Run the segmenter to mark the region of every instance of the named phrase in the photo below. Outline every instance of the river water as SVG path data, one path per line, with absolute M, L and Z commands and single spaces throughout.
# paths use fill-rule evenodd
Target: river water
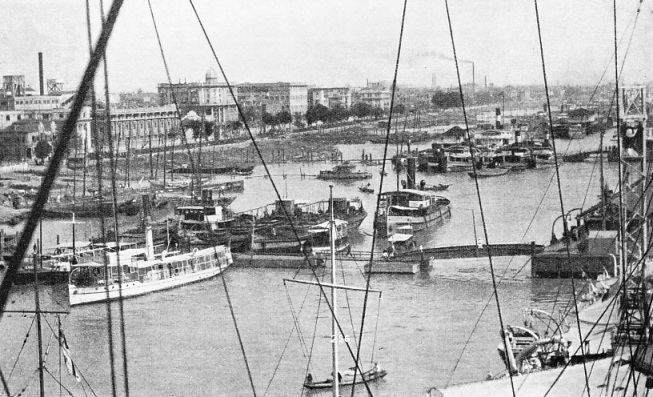
M 500 329 L 488 258 L 440 261 L 434 269 L 414 275 L 373 275 L 370 286 L 383 294 L 370 294 L 363 336 L 363 363 L 366 367 L 373 360 L 389 372 L 386 378 L 370 386 L 375 396 L 422 396 L 429 387 L 480 380 L 503 369 L 497 351 Z M 123 301 L 130 396 L 230 396 L 253 395 L 222 278 Z M 331 371 L 329 313 L 317 287 L 283 282 L 287 278 L 311 279 L 311 271 L 231 268 L 223 274 L 257 395 L 278 396 L 331 393 L 305 392 L 301 387 L 308 367 L 316 380 L 327 377 Z M 554 167 L 478 180 L 489 243 L 549 242 L 552 224 L 561 212 Z M 71 308 L 69 314 L 60 317 L 76 364 L 97 395 L 110 395 L 112 390 L 108 336 L 107 308 L 102 304 Z M 498 291 L 504 323 L 521 323 L 521 310 L 529 306 L 553 311 L 555 301 L 567 302 L 571 291 L 571 281 L 532 279 L 527 257 L 493 258 L 494 271 L 502 279 Z M 483 236 L 483 224 L 474 180 L 465 173 L 437 174 L 418 173 L 418 180 L 452 185 L 441 194 L 452 201 L 452 217 L 419 235 L 418 242 L 426 247 L 471 244 Z M 28 385 L 24 395 L 37 395 L 35 328 L 19 354 L 33 316 L 10 313 L 2 321 L 2 372 L 8 377 L 16 360 L 16 367 L 8 382 L 13 393 Z M 309 202 L 328 198 L 330 183 L 299 174 L 314 175 L 333 166 L 329 163 L 270 165 L 280 196 Z M 561 164 L 560 174 L 565 211 L 595 204 L 599 190 L 599 168 L 595 161 Z M 274 189 L 259 166 L 252 177 L 246 179 L 245 190 L 232 205 L 233 210 L 245 210 L 275 201 Z M 349 338 L 358 340 L 364 293 L 340 291 L 337 305 L 342 328 Z M 337 263 L 339 283 L 364 286 L 363 263 Z M 362 194 L 357 189 L 359 182 L 334 184 L 334 196 L 360 196 L 369 212 L 374 210 L 376 196 Z M 118 302 L 111 305 L 116 373 L 123 374 Z M 372 213 L 351 237 L 354 250 L 369 249 L 372 241 Z M 67 311 L 65 288 L 42 288 L 46 309 Z M 344 158 L 360 158 L 363 149 L 378 159 L 382 157 L 382 145 L 342 145 Z M 44 242 L 53 243 L 57 234 L 68 240 L 70 226 L 55 222 L 44 222 Z M 578 140 L 558 142 L 559 150 L 597 149 L 597 135 Z M 29 286 L 16 289 L 11 308 L 30 308 L 33 293 Z M 84 395 L 81 386 L 63 368 L 63 384 L 75 395 Z M 98 232 L 96 221 L 78 225 L 78 238 L 83 240 Z M 46 366 L 56 379 L 61 368 L 56 350 L 53 346 Z M 51 330 L 57 328 L 55 316 L 48 315 L 43 330 L 46 346 Z M 340 343 L 341 369 L 353 366 L 344 342 Z M 616 182 L 616 164 L 606 163 L 606 178 L 611 187 Z M 358 166 L 373 173 L 372 184 L 378 192 L 380 166 Z M 46 374 L 47 395 L 59 393 L 59 386 Z M 397 184 L 390 168 L 384 184 L 390 190 Z M 124 387 L 122 376 L 118 374 L 115 387 L 121 394 Z M 364 388 L 358 386 L 355 395 L 366 396 Z M 346 387 L 342 395 L 349 395 L 352 390 Z M 85 393 L 93 394 L 84 383 Z

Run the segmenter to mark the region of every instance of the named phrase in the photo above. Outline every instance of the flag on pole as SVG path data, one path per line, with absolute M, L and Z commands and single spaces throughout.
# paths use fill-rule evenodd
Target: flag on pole
M 62 329 L 59 326 L 59 342 L 63 356 L 65 364 L 67 368 L 69 374 L 73 375 L 77 381 L 77 382 L 81 382 L 81 379 L 76 369 L 76 367 L 72 359 L 67 341 Z

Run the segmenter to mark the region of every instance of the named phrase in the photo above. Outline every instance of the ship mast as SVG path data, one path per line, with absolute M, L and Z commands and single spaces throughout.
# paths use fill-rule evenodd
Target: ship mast
M 332 354 L 332 372 L 333 380 L 332 393 L 333 397 L 339 397 L 338 354 L 338 340 L 336 318 L 336 311 L 337 307 L 336 296 L 336 288 L 331 287 L 331 304 L 332 308 L 331 319 L 331 332 Z M 333 186 L 331 183 L 330 188 L 330 237 L 331 259 L 331 281 L 334 286 L 336 283 L 335 256 L 335 242 L 336 234 L 334 217 L 333 198 Z

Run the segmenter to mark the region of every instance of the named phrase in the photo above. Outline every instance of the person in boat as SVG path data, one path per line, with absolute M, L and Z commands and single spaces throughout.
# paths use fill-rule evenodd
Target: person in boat
M 388 261 L 388 251 L 386 250 L 384 250 L 382 254 L 382 258 L 386 261 Z
M 313 382 L 313 378 L 311 373 L 308 373 L 306 377 L 306 383 L 308 384 L 312 384 Z
M 395 257 L 397 252 L 394 244 L 391 244 L 389 248 L 389 257 L 391 258 Z
M 377 362 L 375 362 L 373 368 L 372 367 L 372 372 L 377 373 L 381 371 L 381 369 Z

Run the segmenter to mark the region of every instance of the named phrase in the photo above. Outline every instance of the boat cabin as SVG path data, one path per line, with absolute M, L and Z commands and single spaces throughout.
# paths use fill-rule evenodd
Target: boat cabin
M 127 250 L 121 251 L 119 268 L 114 254 L 108 268 L 108 277 L 105 277 L 105 265 L 97 262 L 90 262 L 74 266 L 70 276 L 70 284 L 79 287 L 105 286 L 108 278 L 109 285 L 116 284 L 120 281 L 124 283 L 138 282 L 143 283 L 167 279 L 208 269 L 217 265 L 226 268 L 230 263 L 230 257 L 227 250 L 222 249 L 218 250 L 207 249 L 202 251 L 185 254 L 176 254 L 168 256 L 164 253 L 157 255 L 155 260 L 146 260 L 143 250 Z
M 428 191 L 424 191 L 413 189 L 403 189 L 401 190 L 381 193 L 380 204 L 380 208 L 390 209 L 393 215 L 399 215 L 403 213 L 410 216 L 415 216 L 415 214 L 421 211 L 426 211 L 431 207 L 436 205 L 441 197 Z
M 326 254 L 330 253 L 331 246 L 330 237 L 330 222 L 326 221 L 308 229 L 310 238 L 303 244 L 303 250 L 308 250 L 310 245 L 311 252 L 318 254 Z M 348 222 L 338 219 L 334 219 L 336 231 L 335 236 L 335 248 L 336 252 L 343 251 L 349 247 L 348 230 Z
M 219 206 L 191 205 L 175 207 L 175 214 L 178 218 L 179 222 L 179 228 L 182 230 L 195 230 L 201 225 L 203 229 L 212 230 L 217 230 L 219 226 L 219 222 L 225 222 L 223 208 Z

